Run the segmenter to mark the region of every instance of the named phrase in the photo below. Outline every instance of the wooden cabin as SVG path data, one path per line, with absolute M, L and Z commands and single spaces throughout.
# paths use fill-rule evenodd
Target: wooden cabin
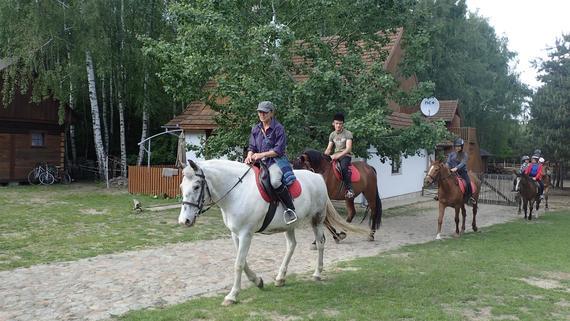
M 30 95 L 23 95 L 17 90 L 12 101 L 8 107 L 0 106 L 0 183 L 13 182 L 26 182 L 28 174 L 38 162 L 45 162 L 58 166 L 64 166 L 65 146 L 65 126 L 59 124 L 58 113 L 60 102 L 52 99 L 46 99 L 39 103 L 30 103 Z M 0 79 L 0 94 L 2 89 L 2 84 Z M 0 75 L 3 69 L 0 65 Z

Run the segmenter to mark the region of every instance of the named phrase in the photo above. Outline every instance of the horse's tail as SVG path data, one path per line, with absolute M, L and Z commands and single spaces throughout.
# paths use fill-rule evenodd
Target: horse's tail
M 324 223 L 329 227 L 337 228 L 343 230 L 365 235 L 369 234 L 367 230 L 356 225 L 352 225 L 346 222 L 344 218 L 340 216 L 336 209 L 334 207 L 330 199 L 327 197 L 326 211 Z
M 371 213 L 369 220 L 369 224 L 372 230 L 376 230 L 381 226 L 382 214 L 383 210 L 382 209 L 382 204 L 381 200 L 379 196 L 378 186 L 376 184 L 376 197 L 375 195 L 376 200 L 375 213 Z M 372 169 L 375 175 L 377 176 L 377 174 L 376 169 L 372 166 L 370 166 Z
M 376 230 L 381 226 L 382 216 L 383 211 L 382 208 L 382 203 L 379 194 L 378 188 L 376 186 L 376 200 L 375 213 L 371 213 L 370 219 L 369 220 L 369 224 L 371 228 L 371 229 Z

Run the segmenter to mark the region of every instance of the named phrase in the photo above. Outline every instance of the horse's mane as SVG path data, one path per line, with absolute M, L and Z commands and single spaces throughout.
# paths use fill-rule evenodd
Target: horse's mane
M 324 158 L 324 154 L 322 152 L 312 149 L 308 149 L 304 151 L 304 153 L 309 159 L 310 164 L 314 166 L 318 165 L 322 162 Z

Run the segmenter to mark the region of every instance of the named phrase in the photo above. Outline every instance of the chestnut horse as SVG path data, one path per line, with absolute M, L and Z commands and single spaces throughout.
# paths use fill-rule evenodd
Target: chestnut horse
M 438 187 L 439 211 L 437 232 L 436 239 L 441 239 L 441 232 L 445 209 L 450 206 L 455 209 L 456 236 L 460 236 L 465 231 L 466 211 L 463 193 L 460 188 L 457 179 L 458 175 L 450 171 L 444 162 L 437 160 L 431 162 L 429 170 L 424 180 L 424 188 L 437 181 Z M 468 174 L 471 180 L 474 184 L 476 188 L 472 195 L 476 202 L 472 205 L 473 209 L 473 214 L 472 227 L 475 232 L 478 230 L 476 222 L 476 217 L 478 208 L 477 201 L 478 201 L 481 184 L 479 179 L 473 172 L 469 171 Z M 459 213 L 460 209 L 462 213 L 462 226 L 460 231 L 459 227 Z
M 529 208 L 530 210 L 528 214 L 528 220 L 532 220 L 532 213 L 535 202 L 536 204 L 536 209 L 538 212 L 540 202 L 540 198 L 538 194 L 539 187 L 537 183 L 530 177 L 524 173 L 520 174 L 516 172 L 514 173 L 520 177 L 519 194 L 520 194 L 518 212 L 520 215 L 521 211 L 521 202 L 525 214 L 524 218 L 527 219 L 527 209 Z
M 345 199 L 345 190 L 344 185 L 340 179 L 334 174 L 333 164 L 330 156 L 324 154 L 318 151 L 309 149 L 304 152 L 292 162 L 295 169 L 307 169 L 322 175 L 326 184 L 329 198 L 335 200 L 345 200 L 347 211 L 347 222 L 352 222 L 356 212 L 354 205 L 354 198 L 349 199 Z M 355 197 L 362 193 L 368 202 L 368 206 L 371 212 L 369 221 L 370 231 L 368 238 L 369 241 L 373 241 L 375 232 L 379 227 L 381 223 L 382 213 L 382 206 L 377 185 L 377 177 L 375 169 L 371 166 L 362 161 L 356 161 L 351 164 L 356 167 L 360 173 L 360 178 L 357 182 L 353 182 L 353 189 Z M 334 235 L 334 230 L 330 230 Z

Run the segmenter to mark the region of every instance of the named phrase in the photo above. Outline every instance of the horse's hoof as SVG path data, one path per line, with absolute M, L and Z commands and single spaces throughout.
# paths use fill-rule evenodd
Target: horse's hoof
M 435 238 L 437 240 L 441 240 L 442 238 L 440 234 L 437 234 Z
M 341 240 L 337 237 L 334 237 L 334 240 L 336 244 L 339 244 Z
M 340 240 L 344 240 L 347 236 L 348 235 L 344 232 L 340 232 L 339 234 L 338 232 L 338 237 Z
M 459 238 L 460 237 L 460 233 L 454 233 L 454 238 Z
M 476 226 L 474 226 L 472 227 L 474 232 L 477 232 L 478 231 L 478 227 Z
M 285 279 L 281 279 L 279 280 L 275 280 L 275 283 L 274 283 L 276 287 L 280 287 L 284 286 L 285 282 Z
M 234 300 L 226 299 L 222 302 L 222 306 L 228 306 L 236 304 L 236 301 Z
M 374 235 L 369 235 L 367 239 L 367 240 L 371 242 L 374 241 Z
M 260 276 L 259 281 L 256 285 L 259 289 L 263 289 L 264 285 L 263 279 Z
M 321 281 L 322 280 L 320 276 L 313 276 L 313 280 L 316 281 Z
M 311 250 L 317 250 L 317 248 L 316 243 L 313 242 L 310 247 Z

